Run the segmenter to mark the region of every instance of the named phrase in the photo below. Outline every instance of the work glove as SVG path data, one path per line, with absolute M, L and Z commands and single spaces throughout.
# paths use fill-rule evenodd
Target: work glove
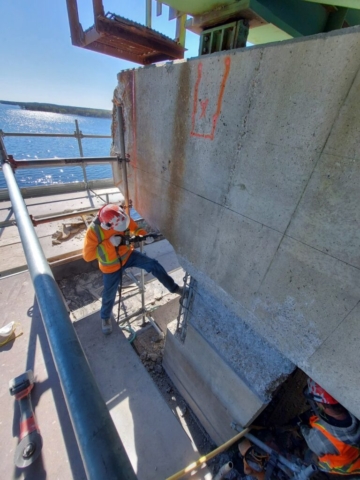
M 114 247 L 118 247 L 122 242 L 122 237 L 119 235 L 114 235 L 109 238 L 109 239 L 111 243 Z
M 150 236 L 148 236 L 145 240 L 145 244 L 150 244 L 154 242 L 154 237 Z

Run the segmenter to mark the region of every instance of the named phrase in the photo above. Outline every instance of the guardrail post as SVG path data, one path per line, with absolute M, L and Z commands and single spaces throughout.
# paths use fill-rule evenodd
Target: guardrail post
M 81 140 L 82 136 L 82 132 L 79 130 L 78 121 L 79 120 L 75 119 L 75 123 L 76 129 L 74 133 L 77 139 L 79 148 L 79 152 L 81 157 L 84 157 L 83 152 L 82 144 Z M 86 167 L 83 163 L 82 165 L 82 168 L 83 172 L 84 180 L 87 186 L 88 182 L 86 172 Z

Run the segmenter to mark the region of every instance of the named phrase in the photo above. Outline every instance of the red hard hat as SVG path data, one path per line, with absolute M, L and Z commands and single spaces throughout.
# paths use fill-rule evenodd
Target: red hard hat
M 330 405 L 338 404 L 339 402 L 336 400 L 319 385 L 313 380 L 309 378 L 308 379 L 308 394 L 317 402 Z
M 113 229 L 117 231 L 123 231 L 127 229 L 130 223 L 130 219 L 123 209 L 123 208 L 117 205 L 109 204 L 102 207 L 98 213 L 99 219 L 101 223 L 101 227 L 105 229 Z

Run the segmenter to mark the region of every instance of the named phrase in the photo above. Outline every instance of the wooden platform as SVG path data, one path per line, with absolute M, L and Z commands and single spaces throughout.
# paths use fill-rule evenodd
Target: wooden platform
M 94 16 L 94 25 L 84 31 L 80 23 L 77 5 L 77 0 L 68 0 L 67 4 L 72 43 L 74 45 L 104 54 L 123 59 L 143 65 L 147 65 L 161 61 L 180 59 L 184 58 L 185 48 L 179 43 L 160 33 L 152 29 L 133 21 L 112 13 L 105 14 L 104 8 L 101 0 L 93 0 Z

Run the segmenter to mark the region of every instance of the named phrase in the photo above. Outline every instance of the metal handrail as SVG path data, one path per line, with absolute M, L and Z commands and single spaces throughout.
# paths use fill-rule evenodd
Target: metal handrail
M 70 138 L 68 137 L 75 138 L 79 137 L 82 138 L 111 138 L 111 135 L 94 135 L 82 134 L 81 131 L 78 135 L 76 132 L 73 134 L 66 134 L 44 133 L 25 133 L 5 132 L 0 129 L 0 136 L 5 137 L 12 137 L 16 136 L 21 137 L 65 137 Z
M 136 480 L 136 476 L 114 424 L 91 371 L 68 314 L 59 288 L 55 280 L 36 234 L 10 164 L 7 161 L 7 152 L 0 136 L 0 156 L 1 164 L 10 195 L 12 205 L 27 263 L 47 336 L 77 440 L 87 476 L 89 480 L 113 479 Z
M 121 161 L 121 158 L 118 156 L 109 156 L 107 157 L 86 157 L 78 158 L 80 157 L 72 158 L 52 158 L 32 160 L 24 159 L 19 160 L 15 160 L 10 157 L 10 162 L 13 167 L 22 169 L 33 168 L 55 167 L 58 166 L 73 166 L 86 164 L 93 165 L 105 163 L 111 163 Z
M 82 144 L 81 140 L 84 138 L 112 138 L 111 135 L 99 135 L 83 134 L 79 127 L 78 121 L 79 120 L 75 119 L 75 130 L 73 134 L 51 133 L 47 133 L 9 132 L 5 132 L 0 129 L 0 138 L 1 142 L 4 137 L 51 137 L 58 138 L 56 137 L 70 138 L 68 137 L 77 139 L 79 149 L 80 157 L 84 157 L 83 152 Z M 86 166 L 83 162 L 81 165 L 83 173 L 84 180 L 87 185 L 88 182 L 86 171 Z M 44 163 L 40 166 L 42 167 L 46 166 Z

